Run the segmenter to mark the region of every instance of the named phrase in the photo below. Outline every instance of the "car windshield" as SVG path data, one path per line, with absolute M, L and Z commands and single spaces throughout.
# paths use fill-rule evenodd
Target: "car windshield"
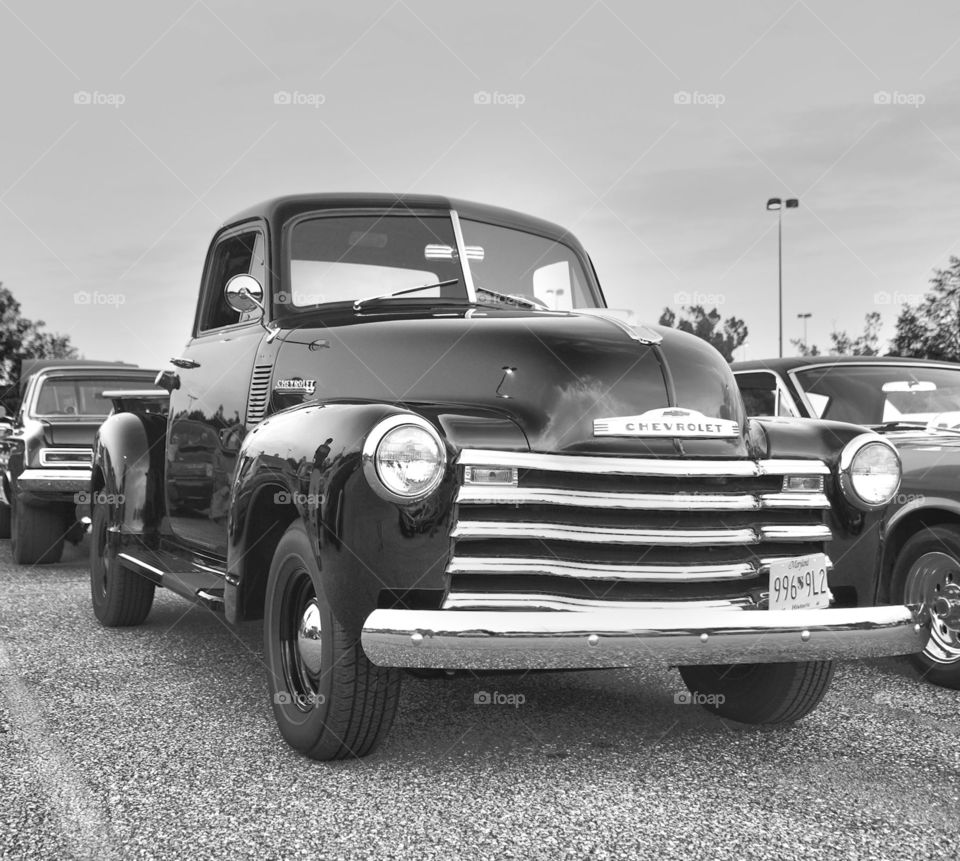
M 144 383 L 138 381 L 134 383 L 107 378 L 54 378 L 44 381 L 36 398 L 35 415 L 39 417 L 77 417 L 103 419 L 109 415 L 113 407 L 112 400 L 102 396 L 103 391 L 121 388 L 133 388 Z
M 925 423 L 943 413 L 960 411 L 960 364 L 956 369 L 895 364 L 840 365 L 810 368 L 795 372 L 794 376 L 816 416 L 821 418 L 870 425 L 900 422 L 907 423 Z
M 468 281 L 462 269 L 454 223 L 450 215 L 404 215 L 358 215 L 311 217 L 297 223 L 291 231 L 289 245 L 289 289 L 276 300 L 288 310 L 310 308 L 329 303 L 355 302 L 364 307 L 374 299 L 414 303 L 469 302 Z M 520 230 L 463 219 L 461 223 L 466 267 L 476 288 L 476 303 L 489 305 L 562 309 L 599 306 L 578 255 L 568 245 Z

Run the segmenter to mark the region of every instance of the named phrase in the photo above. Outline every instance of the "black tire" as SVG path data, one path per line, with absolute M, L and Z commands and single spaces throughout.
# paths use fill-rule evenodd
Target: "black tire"
M 960 528 L 941 525 L 924 528 L 907 540 L 900 552 L 894 566 L 891 595 L 894 602 L 909 604 L 927 603 L 929 607 L 942 587 L 948 583 L 960 584 Z M 908 657 L 924 681 L 940 686 L 960 690 L 960 631 L 951 629 L 936 617 L 931 617 L 931 634 L 923 652 Z
M 692 701 L 720 716 L 743 723 L 771 725 L 792 723 L 806 716 L 819 704 L 829 687 L 833 674 L 833 663 L 829 661 L 817 662 L 803 662 L 679 667 L 680 674 L 691 693 Z
M 58 562 L 62 555 L 65 533 L 62 511 L 59 506 L 34 506 L 26 503 L 14 496 L 11 508 L 11 526 L 12 554 L 15 562 L 19 564 L 49 564 Z
M 9 539 L 11 536 L 11 511 L 10 506 L 0 501 L 0 539 Z
M 116 555 L 107 545 L 107 531 L 110 521 L 110 509 L 106 503 L 97 503 L 93 506 L 90 551 L 91 596 L 94 613 L 99 622 L 106 627 L 123 627 L 141 625 L 146 619 L 152 606 L 155 592 L 155 585 L 140 575 L 123 567 Z
M 277 726 L 289 746 L 314 759 L 331 760 L 366 756 L 376 748 L 389 732 L 398 704 L 401 674 L 398 669 L 376 667 L 368 660 L 357 637 L 339 625 L 324 597 L 317 565 L 303 522 L 295 521 L 284 533 L 273 556 L 266 589 L 264 613 L 264 639 L 269 691 Z

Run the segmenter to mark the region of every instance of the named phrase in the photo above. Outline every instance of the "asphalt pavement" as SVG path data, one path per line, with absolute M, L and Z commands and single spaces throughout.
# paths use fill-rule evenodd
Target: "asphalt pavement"
M 716 719 L 698 706 L 674 702 L 685 690 L 676 670 L 658 667 L 619 671 L 421 679 L 405 677 L 398 719 L 381 750 L 361 761 L 315 763 L 291 751 L 277 735 L 266 694 L 259 622 L 232 629 L 219 616 L 160 591 L 147 624 L 137 629 L 103 630 L 91 615 L 84 543 L 55 566 L 15 567 L 7 541 L 0 543 L 0 858 L 242 858 L 582 859 L 960 858 L 960 693 L 919 683 L 904 660 L 839 664 L 832 688 L 817 711 L 791 728 L 745 728 Z

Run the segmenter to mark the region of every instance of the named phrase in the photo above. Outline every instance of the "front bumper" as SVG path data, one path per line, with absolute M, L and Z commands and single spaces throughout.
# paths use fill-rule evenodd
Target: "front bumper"
M 46 495 L 72 494 L 84 491 L 89 491 L 92 471 L 88 468 L 28 468 L 19 474 L 16 479 L 18 489 L 31 494 Z
M 915 608 L 907 606 L 862 607 L 773 612 L 720 609 L 603 609 L 578 612 L 552 612 L 377 609 L 368 617 L 361 634 L 364 652 L 375 665 L 394 667 L 461 669 L 576 669 L 628 667 L 648 663 L 687 665 L 783 662 L 878 657 L 916 653 L 923 649 L 929 632 Z

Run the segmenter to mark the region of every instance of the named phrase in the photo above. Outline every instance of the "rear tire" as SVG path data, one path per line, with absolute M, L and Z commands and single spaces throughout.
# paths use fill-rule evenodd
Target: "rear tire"
M 140 575 L 123 567 L 116 555 L 107 545 L 107 531 L 110 521 L 110 512 L 108 504 L 99 502 L 93 506 L 90 551 L 91 594 L 94 613 L 99 622 L 106 627 L 122 627 L 139 625 L 145 621 L 151 609 L 155 592 L 155 585 Z
M 377 667 L 363 653 L 359 638 L 339 624 L 326 600 L 312 547 L 302 522 L 297 520 L 286 530 L 277 547 L 271 564 L 265 596 L 264 629 L 265 659 L 268 671 L 268 687 L 278 728 L 289 745 L 304 754 L 319 761 L 363 757 L 373 751 L 388 734 L 398 704 L 401 674 L 398 669 Z
M 941 525 L 925 528 L 908 539 L 897 557 L 892 580 L 894 601 L 901 601 L 906 604 L 927 603 L 928 608 L 945 584 L 960 584 L 960 531 L 956 527 Z M 923 652 L 908 657 L 923 680 L 943 687 L 960 690 L 960 632 L 953 630 L 931 614 L 931 634 Z
M 62 512 L 58 506 L 37 506 L 28 504 L 14 496 L 11 511 L 11 533 L 13 559 L 19 564 L 49 564 L 58 562 L 62 555 L 65 533 Z
M 833 663 L 829 661 L 758 664 L 747 664 L 679 667 L 679 671 L 695 702 L 717 715 L 743 723 L 771 725 L 792 723 L 806 716 L 819 704 L 829 687 L 833 674 Z

